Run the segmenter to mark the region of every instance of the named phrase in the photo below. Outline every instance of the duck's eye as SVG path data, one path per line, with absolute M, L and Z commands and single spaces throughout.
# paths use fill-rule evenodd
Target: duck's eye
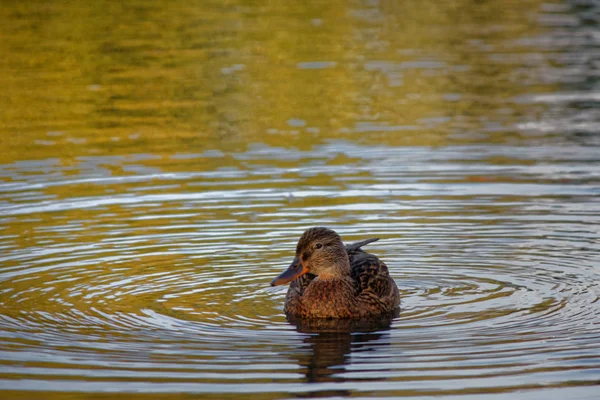
M 316 249 L 320 249 L 324 246 L 320 243 L 317 243 L 315 246 Z

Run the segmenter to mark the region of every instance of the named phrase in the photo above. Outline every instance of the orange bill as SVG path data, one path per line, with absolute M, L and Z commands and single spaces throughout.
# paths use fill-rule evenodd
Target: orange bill
M 296 257 L 287 269 L 283 272 L 271 282 L 271 286 L 274 286 L 286 284 L 303 275 L 308 272 L 308 269 L 303 266 L 299 261 L 298 257 Z

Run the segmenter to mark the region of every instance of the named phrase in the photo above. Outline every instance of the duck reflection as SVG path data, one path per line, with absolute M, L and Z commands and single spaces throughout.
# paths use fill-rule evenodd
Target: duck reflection
M 308 346 L 309 352 L 296 353 L 295 357 L 305 373 L 305 381 L 309 383 L 342 382 L 346 380 L 341 374 L 350 363 L 350 359 L 352 351 L 364 351 L 373 346 L 372 342 L 378 341 L 378 345 L 389 336 L 389 332 L 392 320 L 398 316 L 399 312 L 397 309 L 394 313 L 374 319 L 345 320 L 341 319 L 307 319 L 288 316 L 288 321 L 295 326 L 298 332 L 310 334 L 303 339 Z M 345 396 L 351 393 L 346 390 L 328 390 L 308 393 L 296 393 L 296 397 Z

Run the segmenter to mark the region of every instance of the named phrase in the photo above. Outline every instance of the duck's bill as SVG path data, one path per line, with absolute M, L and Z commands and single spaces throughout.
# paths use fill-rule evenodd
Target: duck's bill
M 271 281 L 271 286 L 274 286 L 286 284 L 303 275 L 309 271 L 299 262 L 298 258 L 295 258 L 288 268 L 277 277 Z

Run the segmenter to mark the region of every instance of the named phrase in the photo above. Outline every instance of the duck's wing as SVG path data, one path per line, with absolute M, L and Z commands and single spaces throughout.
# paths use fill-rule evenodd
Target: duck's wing
M 371 315 L 377 315 L 386 312 L 391 312 L 399 306 L 400 302 L 400 298 L 398 289 L 394 281 L 390 275 L 386 264 L 374 255 L 360 250 L 349 254 L 351 265 L 351 276 L 354 281 L 357 288 L 357 297 L 359 310 L 366 316 Z

